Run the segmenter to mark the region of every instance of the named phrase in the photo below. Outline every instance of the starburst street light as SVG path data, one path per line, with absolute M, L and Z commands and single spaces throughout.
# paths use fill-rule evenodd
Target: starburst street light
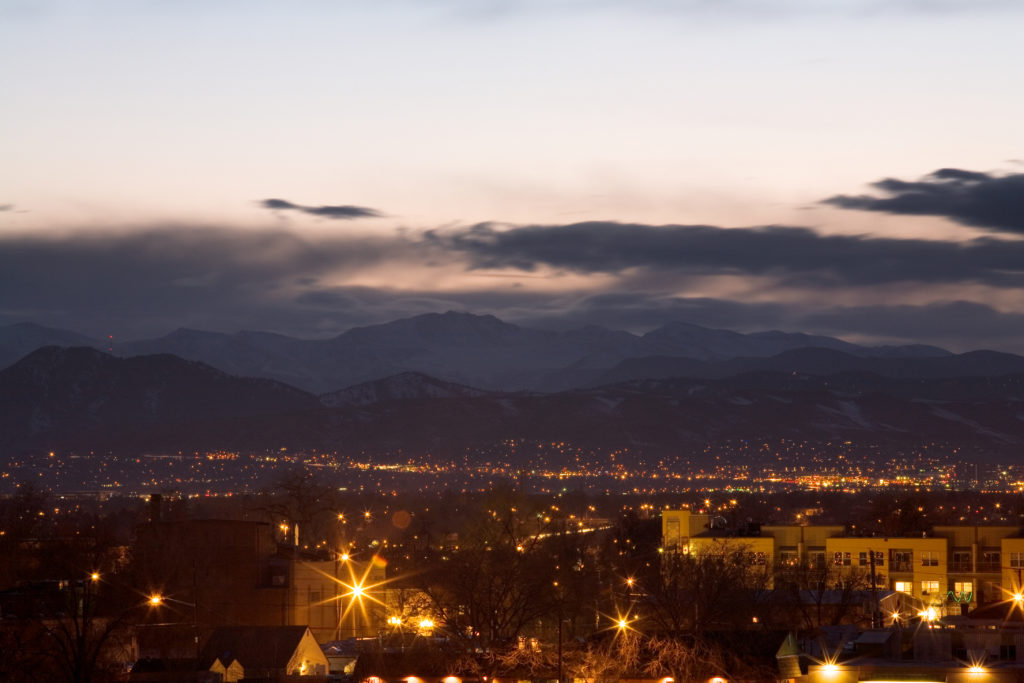
M 355 563 L 347 552 L 339 552 L 338 557 L 340 564 L 335 566 L 338 571 L 342 565 L 348 570 L 349 580 L 343 580 L 336 575 L 311 566 L 313 571 L 332 581 L 343 590 L 334 595 L 323 600 L 316 604 L 335 602 L 339 605 L 338 622 L 339 633 L 345 620 L 351 613 L 353 633 L 357 624 L 356 611 L 361 612 L 364 623 L 368 621 L 367 602 L 375 603 L 384 607 L 383 602 L 371 593 L 388 582 L 370 583 L 369 576 L 375 565 L 383 566 L 383 559 L 377 556 L 365 564 L 365 569 L 361 574 L 357 574 Z
M 148 604 L 151 606 L 159 606 L 163 604 L 163 597 L 159 594 L 153 594 L 148 599 Z
M 364 597 L 365 593 L 362 583 L 358 582 L 355 582 L 351 585 L 347 585 L 350 589 L 346 596 L 354 599 L 355 600 L 360 600 Z

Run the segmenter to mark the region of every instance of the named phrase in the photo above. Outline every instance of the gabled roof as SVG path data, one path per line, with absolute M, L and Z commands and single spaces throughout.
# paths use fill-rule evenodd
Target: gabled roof
M 800 647 L 793 632 L 789 632 L 777 651 L 775 656 L 778 658 L 794 656 L 799 656 L 802 652 Z
M 246 627 L 221 627 L 214 630 L 207 641 L 200 658 L 203 668 L 208 669 L 218 657 L 223 662 L 230 662 L 236 659 L 246 670 L 259 669 L 284 669 L 295 652 L 308 630 L 308 626 L 248 626 Z

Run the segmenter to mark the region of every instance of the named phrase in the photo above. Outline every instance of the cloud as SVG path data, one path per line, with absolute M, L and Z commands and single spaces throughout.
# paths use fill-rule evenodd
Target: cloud
M 977 302 L 959 300 L 938 302 L 925 305 L 898 305 L 849 306 L 811 312 L 799 319 L 803 324 L 817 329 L 876 337 L 910 340 L 925 338 L 936 343 L 966 348 L 1018 346 L 1018 341 L 1024 330 L 1024 314 L 1013 312 L 1003 312 Z M 968 329 L 970 342 L 965 344 L 965 333 Z
M 910 181 L 888 178 L 876 182 L 871 185 L 885 195 L 881 197 L 866 195 L 839 195 L 824 199 L 823 203 L 841 208 L 883 212 L 893 214 L 941 216 L 965 225 L 1018 234 L 1024 233 L 1024 174 L 997 175 L 954 168 L 944 168 L 933 172 L 916 181 Z
M 382 215 L 374 209 L 350 205 L 336 205 L 308 206 L 298 205 L 283 199 L 271 198 L 262 200 L 260 203 L 263 208 L 276 211 L 296 211 L 319 217 L 337 220 L 346 220 L 370 217 L 378 217 Z
M 515 323 L 564 328 L 591 324 L 642 332 L 674 320 L 745 331 L 780 329 L 901 342 L 911 340 L 962 348 L 984 345 L 1023 351 L 1024 316 L 1001 312 L 968 297 L 974 283 L 1006 289 L 1005 300 L 1014 301 L 1014 288 L 1024 288 L 1024 242 L 986 238 L 962 243 L 821 235 L 805 228 L 773 226 L 744 228 L 594 222 L 544 226 L 479 225 L 435 231 L 302 236 L 290 230 L 238 230 L 180 225 L 154 226 L 130 233 L 79 232 L 48 238 L 39 233 L 0 236 L 0 322 L 28 320 L 98 336 L 113 333 L 120 339 L 160 335 L 181 326 L 228 332 L 254 328 L 305 337 L 335 334 L 355 326 L 450 309 L 492 314 Z M 758 289 L 757 301 L 721 294 L 709 282 L 721 277 Z M 911 297 L 938 300 L 941 287 L 957 300 L 910 306 Z M 474 277 L 487 268 L 503 268 L 502 277 Z M 549 281 L 553 270 L 575 273 Z
M 829 2 L 814 0 L 719 0 L 715 2 L 704 0 L 636 0 L 624 6 L 631 11 L 652 13 L 660 17 L 710 18 L 719 17 L 735 21 L 739 18 L 753 18 L 761 21 L 775 19 L 781 20 L 804 16 L 839 16 L 857 19 L 892 14 L 927 15 L 952 15 L 964 13 L 1017 12 L 1020 8 L 1011 0 L 833 0 Z M 603 12 L 619 6 L 606 0 L 446 0 L 433 6 L 447 9 L 459 16 L 476 20 L 497 20 L 524 14 L 568 14 L 577 15 L 588 12 Z M 409 0 L 396 0 L 402 4 Z
M 454 233 L 427 232 L 427 239 L 467 255 L 473 269 L 508 268 L 531 272 L 543 266 L 575 272 L 621 274 L 634 269 L 695 276 L 728 275 L 773 277 L 789 285 L 821 287 L 865 286 L 903 282 L 939 283 L 974 282 L 1001 287 L 1024 287 L 1024 243 L 985 238 L 959 242 L 819 234 L 806 228 L 778 226 L 727 228 L 702 225 L 651 225 L 608 222 L 589 222 L 560 225 L 501 226 L 483 223 Z
M 399 236 L 350 238 L 342 236 L 312 240 L 284 230 L 238 231 L 216 228 L 163 226 L 126 234 L 77 233 L 53 239 L 38 235 L 0 236 L 0 310 L 9 319 L 32 320 L 98 334 L 107 328 L 122 335 L 160 334 L 183 325 L 221 330 L 253 329 L 297 330 L 315 328 L 324 312 L 296 301 L 298 295 L 321 287 L 325 278 L 354 277 L 368 269 L 401 268 L 403 263 L 416 263 L 426 247 Z

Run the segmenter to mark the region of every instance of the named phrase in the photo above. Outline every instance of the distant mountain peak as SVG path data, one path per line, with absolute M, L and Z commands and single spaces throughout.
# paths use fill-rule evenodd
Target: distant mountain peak
M 381 379 L 363 383 L 325 394 L 320 397 L 321 404 L 332 407 L 373 404 L 391 400 L 400 400 L 436 398 L 474 398 L 489 395 L 493 393 L 479 389 L 441 380 L 419 372 L 409 371 Z

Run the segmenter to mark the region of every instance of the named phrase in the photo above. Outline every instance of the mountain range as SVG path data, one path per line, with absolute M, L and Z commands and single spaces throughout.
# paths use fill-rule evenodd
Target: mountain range
M 620 448 L 655 456 L 700 452 L 705 443 L 735 439 L 851 440 L 860 443 L 905 445 L 941 441 L 993 453 L 1016 452 L 1024 442 L 1024 357 L 987 351 L 953 354 L 931 347 L 862 347 L 827 338 L 769 333 L 755 336 L 675 324 L 641 337 L 591 327 L 562 334 L 515 327 L 487 316 L 444 314 L 354 330 L 329 341 L 311 342 L 258 333 L 224 335 L 180 331 L 159 339 L 115 348 L 125 358 L 89 347 L 43 346 L 0 371 L 0 453 L 50 448 L 98 448 L 125 451 L 288 447 L 359 452 L 397 451 L 457 456 L 508 442 L 567 442 L 592 450 Z M 226 359 L 243 368 L 271 358 L 279 375 L 296 374 L 288 359 L 305 361 L 307 370 L 324 347 L 359 350 L 379 364 L 360 367 L 343 352 L 332 367 L 371 377 L 364 381 L 316 393 L 265 377 L 251 377 L 169 353 L 126 355 L 170 338 L 197 354 L 216 358 L 245 339 L 258 339 L 263 351 Z M 452 381 L 451 376 L 524 377 L 567 377 L 586 368 L 590 384 L 546 393 L 522 381 L 503 388 Z M 50 339 L 80 341 L 73 333 L 16 325 L 20 349 Z M 447 369 L 446 379 L 408 368 L 432 364 Z M 626 348 L 660 353 L 621 357 Z M 728 356 L 751 350 L 770 355 Z M 702 358 L 672 355 L 686 349 Z M 9 339 L 11 328 L 2 328 L 0 341 Z M 539 348 L 551 355 L 530 358 Z M 398 365 L 401 372 L 377 377 Z M 814 346 L 784 348 L 804 341 Z
M 817 372 L 833 363 L 837 371 L 854 370 L 902 376 L 911 360 L 914 373 L 935 376 L 974 374 L 979 363 L 931 346 L 862 346 L 829 337 L 771 331 L 747 334 L 675 322 L 641 335 L 592 326 L 559 332 L 512 325 L 489 315 L 449 312 L 442 314 L 428 314 L 377 325 L 355 328 L 330 339 L 308 340 L 264 332 L 222 333 L 182 329 L 158 338 L 118 343 L 25 323 L 0 328 L 0 367 L 6 367 L 41 346 L 89 346 L 122 357 L 167 354 L 199 362 L 233 375 L 271 379 L 319 394 L 408 372 L 420 373 L 448 382 L 494 391 L 562 391 L 636 379 L 683 376 L 712 378 L 765 369 Z M 1024 369 L 1024 358 L 1004 355 L 988 357 L 996 374 Z M 801 354 L 779 357 L 781 353 L 813 348 L 837 353 L 831 356 Z
M 357 453 L 398 452 L 460 458 L 471 452 L 493 452 L 494 446 L 511 441 L 543 443 L 564 442 L 589 450 L 627 449 L 642 458 L 700 452 L 704 444 L 741 439 L 756 441 L 782 438 L 804 441 L 850 440 L 859 443 L 909 445 L 940 441 L 998 453 L 1015 451 L 1024 441 L 1024 374 L 997 378 L 905 379 L 850 373 L 824 377 L 776 373 L 750 373 L 716 380 L 674 379 L 632 381 L 604 387 L 547 394 L 484 392 L 409 373 L 317 397 L 275 382 L 232 377 L 206 366 L 166 355 L 121 359 L 91 349 L 46 347 L 0 372 L 0 450 L 89 449 L 135 452 L 286 447 Z

